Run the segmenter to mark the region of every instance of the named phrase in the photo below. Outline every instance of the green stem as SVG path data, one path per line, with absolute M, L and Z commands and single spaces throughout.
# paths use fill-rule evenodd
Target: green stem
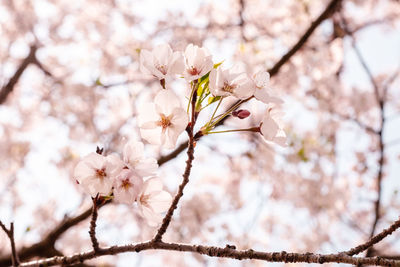
M 260 127 L 251 127 L 253 128 L 239 129 L 226 130 L 220 131 L 216 131 L 204 133 L 207 134 L 212 134 L 221 133 L 238 132 L 244 131 L 255 132 L 259 132 Z

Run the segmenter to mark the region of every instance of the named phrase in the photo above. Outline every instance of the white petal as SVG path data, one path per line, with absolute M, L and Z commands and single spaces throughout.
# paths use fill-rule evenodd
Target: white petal
M 181 106 L 178 97 L 170 90 L 161 90 L 156 96 L 154 102 L 155 102 L 155 106 L 158 113 L 167 116 L 171 115 L 174 109 Z
M 172 201 L 172 197 L 171 196 L 168 192 L 164 191 L 159 191 L 152 193 L 149 197 L 148 203 L 152 210 L 158 213 L 161 213 L 167 211 L 170 206 Z
M 149 143 L 155 145 L 161 145 L 162 143 L 162 135 L 163 135 L 161 126 L 153 129 L 142 129 L 141 127 L 140 131 L 141 137 Z
M 159 119 L 159 115 L 156 111 L 155 105 L 152 103 L 148 103 L 146 104 L 141 106 L 138 111 L 138 121 L 139 127 L 148 122 L 152 122 L 160 120 Z

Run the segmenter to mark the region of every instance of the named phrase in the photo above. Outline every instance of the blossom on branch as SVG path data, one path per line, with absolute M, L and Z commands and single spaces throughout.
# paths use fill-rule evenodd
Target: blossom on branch
M 186 48 L 185 53 L 185 70 L 183 75 L 187 81 L 192 81 L 198 79 L 206 74 L 213 68 L 213 64 L 212 57 L 208 50 L 205 48 L 201 48 L 193 44 L 189 44 Z
M 134 203 L 143 187 L 143 178 L 133 171 L 129 169 L 123 169 L 118 176 L 116 176 L 114 180 L 113 187 L 114 198 L 118 203 L 132 204 Z
M 132 140 L 125 144 L 123 151 L 123 160 L 129 169 L 133 170 L 143 177 L 150 176 L 154 176 L 158 168 L 157 159 L 149 157 L 148 158 L 144 157 L 144 143 L 134 140 Z
M 185 67 L 182 52 L 173 52 L 171 48 L 168 44 L 162 44 L 155 47 L 151 52 L 145 49 L 141 50 L 140 55 L 140 69 L 143 73 L 152 75 L 160 80 L 169 81 L 171 77 L 177 74 L 182 74 Z
M 255 73 L 252 78 L 254 83 L 255 88 L 254 97 L 258 100 L 263 102 L 267 104 L 269 103 L 282 104 L 283 102 L 279 97 L 273 96 L 273 92 L 269 86 L 270 75 L 268 72 L 264 71 L 260 71 L 256 73 Z
M 178 98 L 171 90 L 163 90 L 156 95 L 154 103 L 147 104 L 140 109 L 138 118 L 141 136 L 144 139 L 150 143 L 156 145 L 162 145 L 167 148 L 171 149 L 175 147 L 178 136 L 185 130 L 188 124 L 188 116 L 185 110 L 181 106 Z
M 74 177 L 83 188 L 85 192 L 89 194 L 94 197 L 98 194 L 104 196 L 111 194 L 113 183 L 113 178 L 119 174 L 123 167 L 123 163 L 119 157 L 115 154 L 112 154 L 106 157 L 99 154 L 93 152 L 83 158 L 78 164 L 75 168 L 74 173 Z
M 157 226 L 161 222 L 162 218 L 161 213 L 166 212 L 171 204 L 172 199 L 171 195 L 167 192 L 163 190 L 163 186 L 161 182 L 158 178 L 150 178 L 144 182 L 142 190 L 137 198 L 137 202 L 139 209 L 140 214 L 145 218 L 150 226 Z
M 281 118 L 283 114 L 280 110 L 277 109 L 277 106 L 271 106 L 273 107 L 269 107 L 265 113 L 261 123 L 260 128 L 261 133 L 266 141 L 271 142 L 273 142 L 281 146 L 286 146 L 286 134 L 283 130 L 283 123 L 281 119 Z
M 234 96 L 240 99 L 245 99 L 252 96 L 254 93 L 255 89 L 252 82 L 246 73 L 241 71 L 237 68 L 225 69 L 219 67 L 216 69 L 212 69 L 210 73 L 209 80 L 209 86 L 211 93 L 215 96 Z

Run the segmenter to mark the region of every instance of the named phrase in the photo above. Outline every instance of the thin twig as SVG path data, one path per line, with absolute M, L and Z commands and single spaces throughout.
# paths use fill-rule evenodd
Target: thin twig
M 96 222 L 98 215 L 98 205 L 97 203 L 99 199 L 97 194 L 96 198 L 92 198 L 93 204 L 91 217 L 89 233 L 92 244 L 94 251 L 99 251 L 99 245 L 98 241 L 96 237 Z
M 28 262 L 20 265 L 23 267 L 62 265 L 70 265 L 76 263 L 80 263 L 90 259 L 105 255 L 114 255 L 129 252 L 138 252 L 146 250 L 165 250 L 195 253 L 212 257 L 229 258 L 240 260 L 250 259 L 259 260 L 270 262 L 276 262 L 293 263 L 298 262 L 324 264 L 325 263 L 343 263 L 356 265 L 363 264 L 382 266 L 400 266 L 400 260 L 392 260 L 379 257 L 355 257 L 347 255 L 343 253 L 329 254 L 299 253 L 288 253 L 284 251 L 280 252 L 263 252 L 250 249 L 246 250 L 239 250 L 229 247 L 217 247 L 211 246 L 170 243 L 149 241 L 144 243 L 115 246 L 100 249 L 98 252 L 92 251 L 75 254 L 67 257 L 54 257 L 46 259 Z
M 344 253 L 350 256 L 356 255 L 370 248 L 375 244 L 376 244 L 385 238 L 389 235 L 390 235 L 399 228 L 400 228 L 400 217 L 398 220 L 393 223 L 390 227 L 384 230 L 380 233 L 374 236 L 368 241 L 362 244 L 347 251 L 343 252 Z
M 0 226 L 7 235 L 10 241 L 11 248 L 12 254 L 11 260 L 12 262 L 12 266 L 19 266 L 19 260 L 18 255 L 16 249 L 14 235 L 14 224 L 15 223 L 11 222 L 10 227 L 10 229 L 6 229 L 8 228 L 0 221 Z

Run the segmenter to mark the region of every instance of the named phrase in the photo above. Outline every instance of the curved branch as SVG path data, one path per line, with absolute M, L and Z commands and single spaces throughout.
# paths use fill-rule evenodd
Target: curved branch
M 250 259 L 259 260 L 270 262 L 278 262 L 293 263 L 297 262 L 312 263 L 316 263 L 321 264 L 330 262 L 351 264 L 355 265 L 364 264 L 384 266 L 398 266 L 400 261 L 396 260 L 385 259 L 380 257 L 353 257 L 342 253 L 332 254 L 297 253 L 288 253 L 284 251 L 280 252 L 263 252 L 250 249 L 246 250 L 237 250 L 230 246 L 224 248 L 220 247 L 172 243 L 156 242 L 150 241 L 142 243 L 108 247 L 96 252 L 94 250 L 87 252 L 75 254 L 67 257 L 54 257 L 47 259 L 28 262 L 20 265 L 21 267 L 63 265 L 69 265 L 82 262 L 105 255 L 114 255 L 129 252 L 138 252 L 146 250 L 165 250 L 185 252 L 190 252 L 205 255 L 212 257 L 217 257 L 230 258 L 240 260 Z

